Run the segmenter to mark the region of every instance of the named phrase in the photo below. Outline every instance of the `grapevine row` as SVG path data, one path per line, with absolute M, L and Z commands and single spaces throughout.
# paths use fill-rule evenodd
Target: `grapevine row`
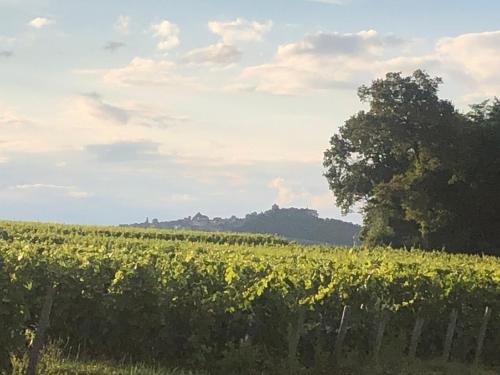
M 37 224 L 2 223 L 3 232 L 9 235 L 0 238 L 0 347 L 4 356 L 23 347 L 26 330 L 37 324 L 46 288 L 54 284 L 57 289 L 51 316 L 50 337 L 63 339 L 90 352 L 121 359 L 125 354 L 132 359 L 163 361 L 185 365 L 206 367 L 231 353 L 249 349 L 265 363 L 287 357 L 290 328 L 302 312 L 304 322 L 297 354 L 304 365 L 314 363 L 319 353 L 331 351 L 344 305 L 351 306 L 354 324 L 346 337 L 346 347 L 361 355 L 369 350 L 374 324 L 383 313 L 391 316 L 386 343 L 407 343 L 416 318 L 421 315 L 426 321 L 420 347 L 422 357 L 432 357 L 440 353 L 450 310 L 457 310 L 460 317 L 451 357 L 461 360 L 469 360 L 475 348 L 475 337 L 486 305 L 493 310 L 484 347 L 484 361 L 494 364 L 499 360 L 496 350 L 500 345 L 500 262 L 498 258 L 422 252 L 417 250 L 395 250 L 387 248 L 347 250 L 341 248 L 303 247 L 296 244 L 211 242 L 212 233 L 201 234 L 198 241 L 180 240 L 175 232 L 165 232 L 164 236 L 147 237 L 148 231 L 56 226 Z M 65 241 L 53 241 L 62 235 Z

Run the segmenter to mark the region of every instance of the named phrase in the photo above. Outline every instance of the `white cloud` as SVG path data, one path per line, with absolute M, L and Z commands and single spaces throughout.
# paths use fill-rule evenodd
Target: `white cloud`
M 286 206 L 291 205 L 301 207 L 307 207 L 321 210 L 335 207 L 335 204 L 333 196 L 330 191 L 320 194 L 314 194 L 306 190 L 296 191 L 291 187 L 289 185 L 285 179 L 281 177 L 277 177 L 269 182 L 268 187 L 274 189 L 277 194 L 275 199 L 275 203 Z
M 404 41 L 392 35 L 382 36 L 372 29 L 355 33 L 327 33 L 321 32 L 309 35 L 297 42 L 279 46 L 272 62 L 244 69 L 237 84 L 247 90 L 259 91 L 282 95 L 291 95 L 306 92 L 312 89 L 322 89 L 343 88 L 354 89 L 359 83 L 364 82 L 373 76 L 374 63 L 387 51 L 401 46 Z
M 114 29 L 118 32 L 125 35 L 129 34 L 130 30 L 129 31 L 130 25 L 130 16 L 120 15 L 117 19 L 114 24 Z
M 176 47 L 180 44 L 179 37 L 180 31 L 179 27 L 175 24 L 167 20 L 164 20 L 159 23 L 152 26 L 151 28 L 153 35 L 159 39 L 157 46 L 158 50 L 169 50 Z
M 135 57 L 128 65 L 122 68 L 112 69 L 106 71 L 103 77 L 106 82 L 127 85 L 150 85 L 177 84 L 177 77 L 173 72 L 175 68 L 175 63 L 167 60 L 158 60 Z
M 69 191 L 66 195 L 70 197 L 79 199 L 88 198 L 92 196 L 93 194 L 83 191 Z
M 102 97 L 95 93 L 90 94 L 81 95 L 74 99 L 72 103 L 72 112 L 74 116 L 81 117 L 87 116 L 103 122 L 121 126 L 126 125 L 138 126 L 156 128 L 167 128 L 176 125 L 182 124 L 188 121 L 186 117 L 170 115 L 162 110 L 158 110 L 134 103 L 114 104 L 104 101 Z
M 330 192 L 325 192 L 327 193 L 316 195 L 311 195 L 309 199 L 309 203 L 308 206 L 318 210 L 322 210 L 322 209 L 335 207 L 335 200 L 333 194 Z
M 500 31 L 464 34 L 454 37 L 442 38 L 430 45 L 430 52 L 418 53 L 411 51 L 412 42 L 406 41 L 393 35 L 381 35 L 373 30 L 354 33 L 318 33 L 307 36 L 297 42 L 279 46 L 272 61 L 268 63 L 245 68 L 241 73 L 239 79 L 228 88 L 243 91 L 256 91 L 282 95 L 296 95 L 314 90 L 346 88 L 352 90 L 376 77 L 382 76 L 389 71 L 401 71 L 406 74 L 416 69 L 424 69 L 433 75 L 439 75 L 468 93 L 469 98 L 483 98 L 498 95 L 500 88 Z
M 284 59 L 303 56 L 303 55 L 336 56 L 368 56 L 379 55 L 384 52 L 384 48 L 394 46 L 400 46 L 404 41 L 391 35 L 383 36 L 374 30 L 367 30 L 354 33 L 344 33 L 334 32 L 328 33 L 324 32 L 320 32 L 306 36 L 305 38 L 298 42 L 280 46 L 277 53 L 277 59 Z
M 271 64 L 266 64 L 244 69 L 237 84 L 228 87 L 229 90 L 234 89 L 240 91 L 255 92 L 263 92 L 278 95 L 296 95 L 307 92 L 311 90 L 342 88 L 355 89 L 356 85 L 342 78 L 340 74 L 335 75 L 334 72 L 324 72 L 324 67 L 319 62 L 311 62 L 310 66 Z
M 290 188 L 286 186 L 284 178 L 278 177 L 269 182 L 268 187 L 269 187 L 277 191 L 276 203 L 280 205 L 288 205 L 292 203 L 296 199 L 296 195 Z
M 458 98 L 457 102 L 463 104 L 467 102 L 483 100 L 497 95 L 500 91 L 500 72 L 498 68 L 500 64 L 500 30 L 496 31 L 464 34 L 453 37 L 440 38 L 434 44 L 431 52 L 424 54 L 416 54 L 385 59 L 380 59 L 372 65 L 374 75 L 380 76 L 389 71 L 400 71 L 408 73 L 418 68 L 422 68 L 432 74 L 443 77 L 446 83 L 454 85 L 455 94 Z
M 96 70 L 78 70 L 74 73 L 85 74 L 100 75 L 105 82 L 109 84 L 123 86 L 170 86 L 178 88 L 182 86 L 195 86 L 193 81 L 190 77 L 186 77 L 179 73 L 177 69 L 177 65 L 172 61 L 163 59 L 151 59 L 136 57 L 127 65 L 120 68 L 116 68 Z
M 93 195 L 88 192 L 78 190 L 75 186 L 58 185 L 54 184 L 36 183 L 31 184 L 22 184 L 16 185 L 12 188 L 16 190 L 26 191 L 33 190 L 42 190 L 63 191 L 64 195 L 73 198 L 79 198 L 77 199 L 87 198 Z
M 50 19 L 42 17 L 36 17 L 29 22 L 29 25 L 35 28 L 39 29 L 43 27 L 47 26 L 53 23 L 54 23 L 54 21 Z
M 260 41 L 265 33 L 271 30 L 272 26 L 272 21 L 261 23 L 254 21 L 249 21 L 242 18 L 238 18 L 232 21 L 212 21 L 208 23 L 209 28 L 214 34 L 219 35 L 225 44 L 232 44 L 240 41 L 245 42 L 256 41 Z
M 441 61 L 443 66 L 450 72 L 450 75 L 467 82 L 476 92 L 474 95 L 481 96 L 491 96 L 498 95 L 500 91 L 500 30 L 497 31 L 463 34 L 456 37 L 447 38 L 443 38 L 439 40 L 436 46 L 436 57 Z
M 127 110 L 105 102 L 103 100 L 99 95 L 94 93 L 95 94 L 80 95 L 74 103 L 77 110 L 84 114 L 87 114 L 95 118 L 118 124 L 127 124 L 130 119 L 130 115 Z
M 0 103 L 0 157 L 9 157 L 8 153 L 23 151 L 34 152 L 42 149 L 46 149 L 47 139 L 53 138 L 53 133 L 51 134 L 42 130 L 38 119 L 31 118 L 22 113 L 16 108 L 9 107 Z
M 456 64 L 463 68 L 469 73 L 481 79 L 489 77 L 493 70 L 497 72 L 500 65 L 500 31 L 493 32 L 473 33 L 463 34 L 453 38 L 444 38 L 438 41 L 437 46 L 437 52 L 447 60 Z
M 237 61 L 241 58 L 242 53 L 236 46 L 228 45 L 223 43 L 219 43 L 203 48 L 195 49 L 190 51 L 183 56 L 183 61 L 194 64 L 220 64 L 224 65 L 233 63 Z
M 110 143 L 94 144 L 86 145 L 85 150 L 89 153 L 94 155 L 97 160 L 110 163 L 135 162 L 139 161 L 142 162 L 149 160 L 155 160 L 160 158 L 159 148 L 160 144 L 159 143 L 145 140 L 140 140 L 136 141 L 122 141 Z
M 35 183 L 33 184 L 24 184 L 16 185 L 15 188 L 20 190 L 39 189 L 49 189 L 62 190 L 66 190 L 74 188 L 73 186 L 67 186 L 51 184 Z
M 6 131 L 5 127 L 19 127 L 32 124 L 31 120 L 20 115 L 15 111 L 9 108 L 0 105 L 0 125 L 3 129 L 1 130 Z

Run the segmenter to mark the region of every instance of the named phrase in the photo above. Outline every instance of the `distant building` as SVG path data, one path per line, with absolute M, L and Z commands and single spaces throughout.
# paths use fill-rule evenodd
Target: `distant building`
M 207 226 L 210 222 L 210 218 L 200 213 L 197 213 L 192 219 L 192 225 L 196 227 L 200 227 Z

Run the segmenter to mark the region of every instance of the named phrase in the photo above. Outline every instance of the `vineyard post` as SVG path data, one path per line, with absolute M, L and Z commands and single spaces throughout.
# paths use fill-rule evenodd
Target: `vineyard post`
M 424 323 L 424 318 L 420 316 L 418 316 L 416 320 L 415 325 L 413 329 L 410 343 L 409 352 L 409 357 L 411 360 L 415 359 L 419 340 L 422 332 L 422 330 Z
M 487 328 L 488 323 L 491 313 L 491 308 L 488 306 L 486 306 L 481 326 L 479 331 L 477 344 L 476 348 L 474 361 L 474 365 L 477 365 L 479 362 L 482 350 Z
M 334 355 L 336 362 L 338 366 L 340 358 L 345 337 L 347 332 L 347 328 L 350 312 L 350 306 L 346 305 L 344 307 L 338 332 L 336 339 L 334 350 Z
M 443 350 L 443 354 L 442 359 L 446 362 L 449 358 L 453 340 L 458 314 L 458 311 L 454 308 L 451 312 L 450 316 L 450 320 L 448 325 L 444 343 Z
M 303 329 L 304 322 L 305 318 L 305 310 L 304 306 L 299 306 L 298 311 L 298 315 L 295 327 L 292 323 L 289 324 L 288 329 L 288 357 L 289 367 L 291 371 L 296 369 L 298 364 L 297 354 L 298 346 Z
M 379 355 L 382 343 L 385 330 L 389 317 L 388 311 L 385 310 L 381 312 L 381 314 L 380 319 L 378 323 L 373 353 L 373 357 L 376 363 L 379 359 Z
M 52 307 L 55 294 L 56 288 L 52 283 L 47 288 L 47 292 L 45 297 L 40 316 L 39 325 L 36 332 L 32 345 L 29 350 L 28 355 L 28 365 L 26 370 L 25 375 L 36 375 L 36 369 L 38 364 L 39 356 L 41 350 L 44 344 L 45 339 L 45 335 L 50 323 L 50 315 Z

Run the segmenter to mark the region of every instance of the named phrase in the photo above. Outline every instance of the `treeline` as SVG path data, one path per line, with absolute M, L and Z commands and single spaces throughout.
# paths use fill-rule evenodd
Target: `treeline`
M 496 99 L 472 105 L 467 113 L 459 112 L 451 102 L 438 98 L 438 89 L 442 81 L 418 70 L 410 76 L 403 76 L 399 73 L 388 73 L 384 79 L 375 80 L 371 86 L 361 86 L 358 97 L 370 107 L 352 116 L 331 139 L 331 144 L 324 157 L 325 175 L 340 207 L 346 212 L 357 204 L 363 205 L 364 223 L 362 239 L 366 245 L 389 244 L 396 247 L 415 246 L 427 249 L 445 249 L 449 251 L 483 252 L 500 255 L 500 134 L 500 101 Z
M 253 213 L 246 216 L 244 224 L 240 228 L 241 231 L 251 233 L 272 233 L 276 234 L 305 243 L 325 243 L 337 245 L 352 246 L 355 242 L 360 233 L 361 227 L 351 223 L 333 219 L 324 219 L 319 217 L 317 211 L 309 209 L 289 208 L 279 208 L 277 205 L 273 205 L 272 209 L 261 213 Z
M 255 233 L 277 235 L 305 244 L 329 244 L 347 246 L 351 246 L 355 244 L 361 230 L 361 226 L 339 220 L 320 218 L 317 211 L 304 208 L 281 208 L 277 205 L 273 205 L 271 209 L 260 213 L 255 212 L 248 214 L 243 218 L 238 218 L 234 216 L 227 218 L 216 217 L 212 219 L 199 213 L 194 216 L 178 220 L 161 222 L 154 218 L 151 222 L 147 219 L 144 223 L 138 223 L 130 225 L 134 227 L 185 230 L 194 230 L 228 232 Z

